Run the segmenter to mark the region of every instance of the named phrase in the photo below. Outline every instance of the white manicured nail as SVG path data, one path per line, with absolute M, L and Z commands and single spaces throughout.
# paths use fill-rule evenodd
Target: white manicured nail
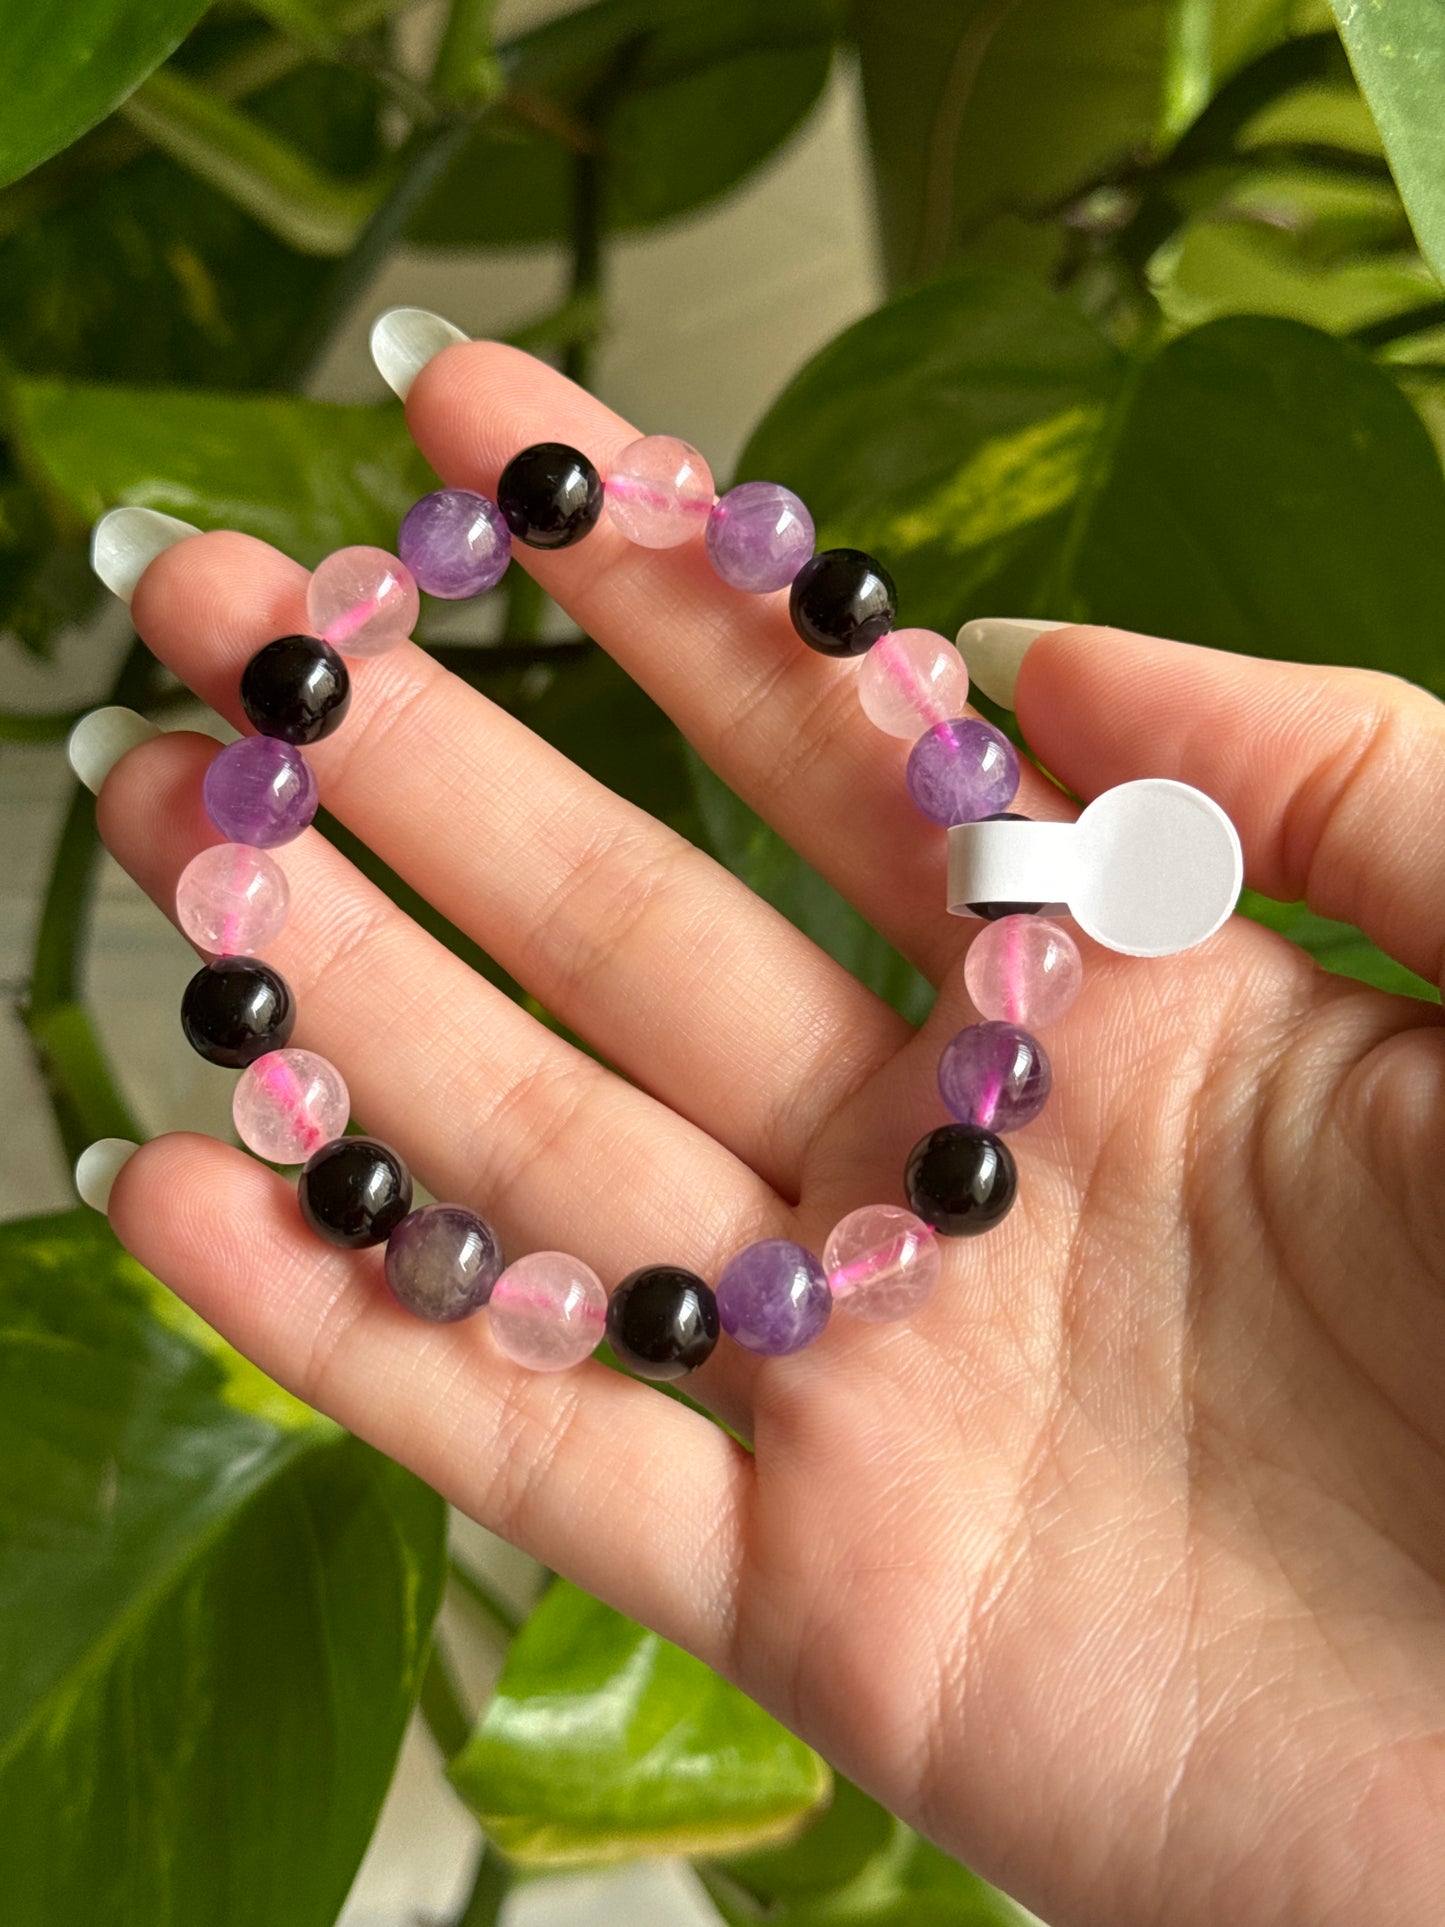
M 111 769 L 132 748 L 159 735 L 159 728 L 134 710 L 118 706 L 107 706 L 89 712 L 74 725 L 67 741 L 67 756 L 76 776 L 94 794 L 98 794 Z
M 144 570 L 162 551 L 200 531 L 193 525 L 178 518 L 144 507 L 125 505 L 112 510 L 99 519 L 92 532 L 90 559 L 94 572 L 117 597 L 128 605 Z
M 1057 621 L 1003 618 L 984 618 L 968 622 L 959 630 L 956 642 L 968 668 L 971 681 L 984 695 L 1003 707 L 1013 708 L 1017 679 L 1026 651 L 1040 634 L 1071 625 Z
M 76 1163 L 74 1173 L 75 1188 L 82 1201 L 93 1209 L 103 1214 L 107 1212 L 113 1186 L 122 1168 L 139 1147 L 134 1142 L 120 1138 L 104 1138 L 93 1143 L 83 1151 Z
M 376 366 L 386 382 L 401 399 L 405 400 L 416 378 L 426 364 L 445 347 L 471 339 L 464 332 L 440 316 L 421 308 L 399 307 L 383 313 L 373 325 L 370 338 L 371 353 Z

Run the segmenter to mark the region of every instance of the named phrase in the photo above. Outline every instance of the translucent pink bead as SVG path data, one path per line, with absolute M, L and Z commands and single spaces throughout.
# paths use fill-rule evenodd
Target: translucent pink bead
M 560 1252 L 538 1252 L 519 1259 L 502 1272 L 492 1290 L 488 1308 L 493 1336 L 503 1353 L 517 1363 L 535 1371 L 565 1370 L 587 1359 L 605 1333 L 607 1295 L 597 1275 L 579 1259 Z
M 310 1051 L 289 1048 L 265 1054 L 241 1073 L 233 1095 L 233 1119 L 242 1142 L 264 1160 L 282 1165 L 303 1162 L 323 1145 L 343 1135 L 350 1115 L 349 1092 L 340 1074 L 329 1061 Z
M 858 672 L 858 697 L 865 714 L 876 727 L 888 734 L 913 741 L 925 730 L 959 716 L 967 700 L 969 681 L 967 669 L 957 648 L 937 633 L 915 627 L 892 631 L 878 640 L 864 657 Z
M 698 451 L 682 440 L 668 436 L 648 436 L 633 442 L 620 453 L 610 470 L 604 491 L 610 517 L 628 540 L 647 548 L 661 549 L 677 546 L 704 530 L 716 496 L 710 468 Z
M 834 1300 L 840 1310 L 870 1322 L 894 1322 L 912 1315 L 931 1295 L 941 1272 L 942 1256 L 935 1230 L 902 1206 L 876 1205 L 858 1209 L 842 1219 L 829 1235 L 822 1256 Z
M 415 582 L 401 560 L 376 547 L 356 546 L 342 549 L 325 558 L 312 575 L 307 590 L 307 616 L 310 629 L 344 656 L 363 657 L 381 655 L 409 638 L 419 618 L 419 596 Z
M 1074 1003 L 1082 984 L 1082 962 L 1076 944 L 1066 931 L 1044 918 L 1011 914 L 985 926 L 974 939 L 966 955 L 964 974 L 968 995 L 983 1018 L 1035 1029 L 1061 1019 Z
M 289 908 L 289 889 L 285 873 L 275 859 L 257 847 L 227 842 L 200 852 L 184 869 L 178 881 L 176 896 L 177 918 L 183 932 L 198 948 L 214 956 L 253 954 L 263 951 L 284 927 Z

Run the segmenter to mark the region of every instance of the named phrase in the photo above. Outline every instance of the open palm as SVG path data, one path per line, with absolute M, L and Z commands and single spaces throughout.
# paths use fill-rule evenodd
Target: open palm
M 906 1326 L 834 1321 L 816 1349 L 765 1361 L 724 1343 L 688 1388 L 755 1446 L 596 1364 L 559 1377 L 520 1372 L 473 1325 L 418 1325 L 380 1290 L 378 1254 L 338 1252 L 305 1232 L 285 1180 L 220 1143 L 160 1138 L 124 1167 L 110 1209 L 126 1245 L 269 1373 L 417 1471 L 477 1518 L 728 1674 L 886 1804 L 1061 1926 L 1353 1920 L 1383 1902 L 1393 1922 L 1435 1921 L 1445 1850 L 1430 1830 L 1445 1784 L 1445 1203 L 1438 1181 L 1445 1038 L 1437 1011 L 1327 977 L 1278 937 L 1238 920 L 1196 953 L 1154 964 L 1088 951 L 1081 1001 L 1049 1038 L 1055 1097 L 1017 1146 L 1020 1203 L 992 1236 L 948 1245 L 943 1285 Z M 863 720 L 847 669 L 799 648 L 780 603 L 723 590 L 697 551 L 639 552 L 603 523 L 582 549 L 526 558 L 544 584 L 667 710 L 709 763 L 940 986 L 937 1011 L 919 1034 L 706 856 L 613 795 L 410 645 L 362 668 L 347 728 L 312 752 L 327 806 L 607 1060 L 579 1052 L 423 933 L 312 831 L 284 850 L 294 912 L 272 955 L 299 993 L 302 1042 L 340 1064 L 366 1127 L 396 1144 L 433 1193 L 484 1210 L 510 1250 L 574 1250 L 611 1282 L 638 1264 L 672 1260 L 713 1276 L 728 1253 L 762 1235 L 820 1243 L 849 1209 L 897 1198 L 907 1149 L 941 1118 L 934 1081 L 939 1046 L 970 1017 L 959 966 L 972 929 L 943 912 L 944 839 L 907 802 L 898 746 Z M 1445 733 L 1438 704 L 1381 676 L 1280 668 L 1105 631 L 1072 628 L 1041 638 L 1023 665 L 1018 712 L 1040 760 L 1084 797 L 1134 775 L 1173 775 L 1215 794 L 1239 824 L 1254 885 L 1357 921 L 1403 962 L 1438 977 Z M 136 625 L 168 665 L 235 722 L 239 669 L 261 641 L 303 627 L 304 571 L 251 539 L 218 533 L 184 541 L 151 564 L 134 595 Z M 465 344 L 427 364 L 408 399 L 412 432 L 446 481 L 490 489 L 510 455 L 540 438 L 573 442 L 602 466 L 636 432 L 541 365 L 496 345 Z M 132 751 L 103 788 L 108 846 L 163 906 L 207 831 L 199 794 L 208 741 L 175 734 Z M 1029 772 L 1018 808 L 1064 814 L 1060 791 Z

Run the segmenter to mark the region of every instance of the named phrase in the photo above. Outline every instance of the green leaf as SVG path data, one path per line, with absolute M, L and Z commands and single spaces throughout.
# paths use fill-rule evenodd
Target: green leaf
M 786 1836 L 827 1798 L 831 1777 L 827 1768 L 806 1746 L 703 1664 L 560 1580 L 548 1591 L 512 1645 L 496 1693 L 466 1749 L 451 1763 L 450 1776 L 500 1849 L 523 1863 L 541 1865 L 612 1861 L 652 1854 L 721 1852 Z
M 1101 621 L 1267 656 L 1378 665 L 1435 687 L 1445 686 L 1445 481 L 1428 433 L 1390 380 L 1359 350 L 1307 327 L 1279 319 L 1222 319 L 1174 341 L 1129 369 L 1067 305 L 1030 284 L 976 271 L 899 297 L 839 337 L 793 382 L 760 425 L 743 456 L 743 473 L 775 475 L 816 506 L 822 543 L 852 542 L 881 555 L 897 578 L 906 618 L 951 633 L 970 616 L 1000 612 Z
M 600 144 L 605 156 L 603 222 L 612 231 L 647 228 L 723 195 L 776 149 L 811 110 L 827 77 L 839 10 L 832 0 L 801 0 L 782 8 L 772 0 L 715 0 L 705 8 L 684 0 L 596 0 L 499 48 L 512 110 L 486 118 L 412 226 L 412 239 L 430 246 L 518 245 L 557 239 L 570 228 L 574 144 Z
M 774 477 L 799 490 L 818 519 L 819 547 L 847 543 L 881 555 L 896 578 L 906 619 L 952 633 L 964 617 L 999 609 L 1021 613 L 1064 538 L 1066 520 L 1125 378 L 1126 364 L 1110 344 L 1062 298 L 1021 277 L 981 270 L 956 275 L 898 297 L 836 338 L 793 380 L 756 429 L 741 458 L 739 477 Z
M 1440 990 L 1386 955 L 1355 927 L 1316 915 L 1303 904 L 1280 904 L 1246 889 L 1239 904 L 1242 913 L 1280 933 L 1306 951 L 1326 970 L 1389 992 L 1438 1003 L 1442 1000 Z
M 161 1289 L 118 1248 L 102 1219 L 82 1211 L 0 1227 L 0 1734 L 0 1872 L 6 1927 L 59 1927 L 125 1919 L 157 1927 L 330 1927 L 374 1826 L 419 1678 L 445 1573 L 445 1507 L 414 1479 L 272 1387 L 185 1314 L 158 1321 Z
M 765 1923 L 767 1927 L 1022 1927 L 1029 1917 L 1003 1894 L 928 1843 L 847 1781 L 836 1781 L 833 1803 L 790 1845 L 703 1865 L 698 1871 L 724 1920 L 742 1927 Z
M 1094 487 L 1080 509 L 1051 587 L 1053 611 L 1268 657 L 1383 667 L 1445 691 L 1445 477 L 1427 432 L 1392 382 L 1359 350 L 1303 325 L 1279 319 L 1238 318 L 1217 321 L 1176 340 L 1142 368 L 1115 420 Z
M 119 502 L 146 505 L 208 527 L 236 528 L 261 537 L 312 567 L 331 549 L 358 542 L 392 547 L 400 519 L 417 496 L 436 484 L 409 439 L 400 407 L 341 407 L 295 398 L 25 381 L 13 392 L 14 427 L 24 460 L 63 511 L 85 524 Z
M 1445 11 L 1436 0 L 1331 0 L 1342 38 L 1373 114 L 1424 255 L 1440 278 L 1445 279 L 1445 78 Z
M 16 179 L 71 142 L 113 110 L 173 50 L 206 9 L 207 0 L 63 0 L 59 5 L 37 4 L 37 0 L 0 0 L 0 97 L 5 104 L 0 120 L 0 187 Z
M 175 70 L 155 73 L 123 106 L 124 118 L 147 140 L 218 191 L 296 251 L 330 258 L 347 254 L 383 196 L 389 169 L 365 181 L 338 180 L 315 166 L 297 145 Z
M 1155 146 L 1169 108 L 1170 59 L 1175 50 L 1170 7 L 1153 0 L 961 0 L 860 0 L 854 11 L 889 277 L 896 286 L 936 272 L 951 259 L 1001 264 L 1049 274 L 1059 263 L 1068 237 L 1052 209 L 1107 168 Z
M 108 381 L 194 383 L 239 390 L 268 384 L 321 297 L 331 264 L 288 248 L 220 193 L 162 154 L 143 153 L 115 171 L 86 170 L 70 181 L 48 170 L 0 199 L 0 343 L 8 362 L 28 373 Z M 368 77 L 312 62 L 253 96 L 247 104 L 258 121 L 286 132 L 318 167 L 340 174 L 367 172 L 378 160 L 376 89 Z M 208 40 L 213 29 L 204 25 L 195 39 Z

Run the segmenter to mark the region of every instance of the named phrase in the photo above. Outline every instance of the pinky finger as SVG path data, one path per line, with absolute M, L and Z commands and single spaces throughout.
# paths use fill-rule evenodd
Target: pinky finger
M 305 1233 L 287 1180 L 232 1148 L 207 1138 L 178 1134 L 155 1139 L 124 1163 L 110 1194 L 109 1216 L 124 1245 L 234 1346 L 289 1390 L 418 1474 L 463 1511 L 613 1606 L 717 1666 L 728 1649 L 750 1464 L 746 1451 L 700 1414 L 594 1362 L 558 1375 L 527 1372 L 494 1346 L 482 1318 L 458 1325 L 425 1325 L 398 1308 L 383 1285 L 379 1251 L 341 1251 Z

